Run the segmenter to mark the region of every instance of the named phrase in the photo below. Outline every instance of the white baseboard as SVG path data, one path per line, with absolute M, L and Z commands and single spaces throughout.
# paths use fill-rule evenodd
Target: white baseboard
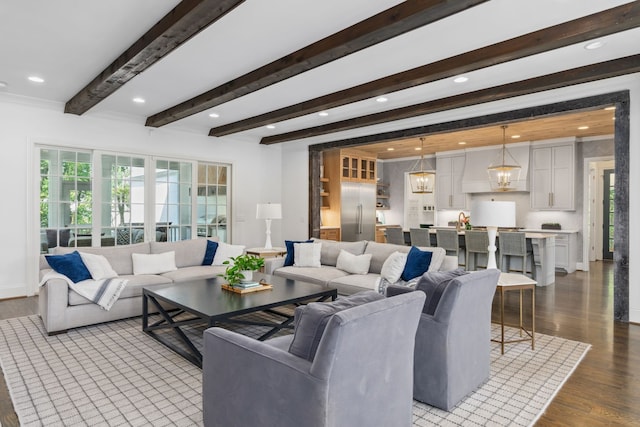
M 20 286 L 4 287 L 0 287 L 0 300 L 4 299 L 20 297 L 24 297 L 27 296 L 27 292 L 26 285 L 18 285 Z

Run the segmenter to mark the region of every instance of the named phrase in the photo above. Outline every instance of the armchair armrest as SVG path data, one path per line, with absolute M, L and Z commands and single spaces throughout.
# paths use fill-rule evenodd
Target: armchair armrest
M 414 288 L 408 287 L 409 286 L 395 285 L 393 284 L 386 287 L 386 296 L 389 297 L 398 295 L 414 291 Z
M 284 266 L 285 257 L 274 257 L 272 258 L 267 258 L 263 261 L 265 261 L 264 266 L 264 273 L 267 274 L 272 275 L 275 270 Z

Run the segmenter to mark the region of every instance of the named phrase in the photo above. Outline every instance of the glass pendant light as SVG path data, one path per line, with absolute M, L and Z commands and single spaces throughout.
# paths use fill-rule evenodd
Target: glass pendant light
M 503 125 L 503 141 L 502 148 L 495 161 L 491 163 L 487 170 L 492 191 L 504 192 L 505 191 L 515 191 L 520 178 L 521 167 L 506 148 L 506 131 L 507 125 Z
M 435 179 L 435 173 L 424 170 L 423 164 L 424 156 L 424 137 L 421 137 L 421 157 L 419 161 L 420 165 L 420 171 L 409 172 L 409 176 L 412 192 L 413 193 L 423 194 L 426 193 L 433 193 L 434 189 Z M 417 162 L 415 166 L 413 167 L 417 166 Z

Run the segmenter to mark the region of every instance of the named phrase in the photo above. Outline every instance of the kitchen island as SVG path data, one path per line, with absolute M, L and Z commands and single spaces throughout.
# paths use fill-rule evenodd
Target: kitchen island
M 536 276 L 537 286 L 546 286 L 555 283 L 555 265 L 556 261 L 555 248 L 555 235 L 547 232 L 543 233 L 525 231 L 526 242 L 532 245 L 534 256 L 534 263 L 536 271 Z M 437 246 L 436 241 L 436 229 L 455 229 L 455 227 L 441 226 L 430 227 L 431 243 L 432 246 Z M 464 257 L 465 240 L 464 242 L 465 230 L 458 231 L 461 252 L 459 256 Z M 496 241 L 496 246 L 498 246 L 499 234 L 498 230 Z

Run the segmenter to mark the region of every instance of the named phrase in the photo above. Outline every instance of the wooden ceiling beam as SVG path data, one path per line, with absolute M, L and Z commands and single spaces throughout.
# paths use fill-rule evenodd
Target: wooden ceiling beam
M 364 116 L 358 117 L 329 124 L 271 136 L 263 138 L 260 143 L 268 145 L 358 128 L 459 108 L 535 93 L 539 92 L 628 74 L 640 72 L 640 54 L 576 68 L 520 81 L 444 98 Z
M 350 88 L 232 123 L 213 128 L 209 132 L 209 136 L 222 136 L 302 116 L 424 84 L 506 62 L 511 61 L 634 28 L 640 26 L 640 2 L 637 1 L 561 24 L 543 29 L 501 42 L 385 77 Z
M 379 43 L 465 10 L 488 0 L 459 0 L 454 2 L 447 0 L 414 0 L 406 1 L 325 38 L 199 95 L 147 118 L 146 126 L 159 127 L 179 120 L 256 91 Z
M 150 67 L 192 37 L 218 20 L 246 0 L 183 0 L 148 31 L 135 42 L 86 86 L 70 99 L 65 105 L 65 113 L 81 115 L 113 93 L 130 80 Z

